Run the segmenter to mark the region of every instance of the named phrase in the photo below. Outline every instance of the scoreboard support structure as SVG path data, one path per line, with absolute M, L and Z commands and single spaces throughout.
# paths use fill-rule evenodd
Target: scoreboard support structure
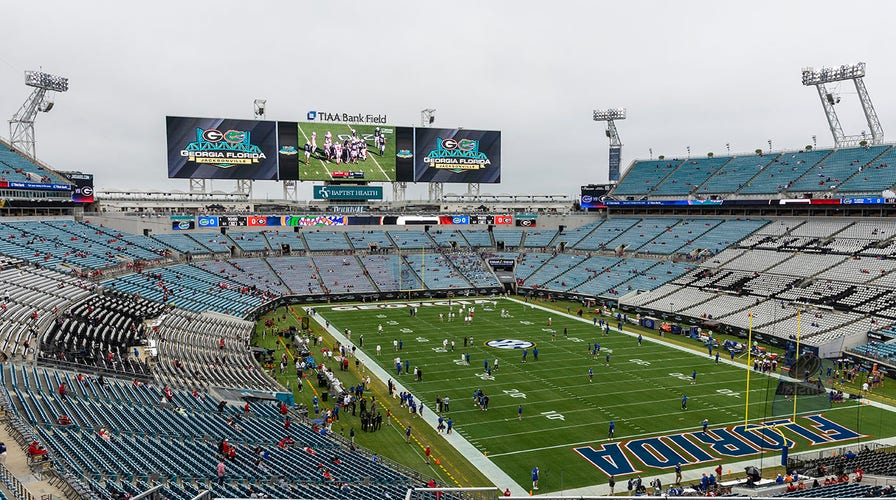
M 439 182 L 432 182 L 428 184 L 428 188 L 429 194 L 428 201 L 432 202 L 441 200 L 444 193 L 444 187 L 443 183 Z

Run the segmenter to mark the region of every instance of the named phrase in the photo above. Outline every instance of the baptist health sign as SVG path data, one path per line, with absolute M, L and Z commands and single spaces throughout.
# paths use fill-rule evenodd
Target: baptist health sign
M 318 200 L 383 200 L 383 188 L 380 186 L 336 186 L 330 185 L 328 186 L 313 186 L 313 199 Z

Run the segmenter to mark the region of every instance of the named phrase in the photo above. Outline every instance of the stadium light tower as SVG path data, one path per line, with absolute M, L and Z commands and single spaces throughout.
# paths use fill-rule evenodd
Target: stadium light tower
M 254 103 L 254 113 L 255 119 L 259 119 L 264 120 L 266 117 L 266 99 L 255 99 L 253 105 Z
M 606 135 L 609 140 L 609 182 L 617 182 L 620 177 L 621 152 L 622 144 L 615 125 L 615 120 L 621 120 L 626 118 L 626 108 L 614 108 L 616 109 L 596 110 L 593 111 L 593 121 L 607 121 L 607 126 Z
M 802 68 L 802 85 L 807 86 L 815 86 L 823 106 L 836 147 L 856 146 L 865 139 L 860 135 L 845 136 L 834 107 L 841 100 L 837 94 L 827 89 L 826 84 L 841 81 L 852 80 L 858 94 L 871 134 L 871 144 L 882 144 L 884 137 L 883 130 L 863 80 L 865 73 L 865 62 L 860 62 L 854 65 L 844 65 L 834 68 L 822 68 L 818 70 L 810 67 Z
M 54 106 L 54 101 L 50 92 L 67 92 L 69 87 L 68 78 L 39 71 L 25 71 L 25 84 L 34 89 L 18 111 L 13 116 L 9 121 L 11 145 L 21 151 L 29 154 L 32 158 L 36 158 L 34 131 L 34 121 L 38 112 L 49 112 Z

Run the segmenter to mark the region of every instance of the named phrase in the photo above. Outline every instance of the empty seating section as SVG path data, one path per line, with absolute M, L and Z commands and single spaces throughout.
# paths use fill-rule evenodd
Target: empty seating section
M 896 358 L 896 343 L 891 342 L 871 341 L 871 342 L 854 347 L 852 351 L 874 359 L 891 362 L 892 363 Z
M 360 255 L 359 258 L 370 278 L 380 291 L 417 290 L 422 288 L 420 281 L 400 256 L 396 255 Z
M 825 279 L 855 283 L 864 283 L 884 276 L 896 270 L 896 261 L 857 256 L 846 260 L 835 266 L 821 273 L 817 277 L 820 279 Z
M 892 189 L 896 182 L 896 148 L 892 148 L 869 164 L 864 166 L 853 176 L 838 185 L 836 191 L 843 195 L 856 195 L 877 194 L 888 189 Z
M 367 250 L 376 249 L 381 251 L 384 249 L 394 248 L 394 245 L 384 231 L 378 230 L 365 230 L 363 231 L 348 231 L 346 234 L 353 248 L 357 250 Z
M 276 445 L 287 435 L 275 404 L 254 402 L 251 418 L 240 418 L 242 410 L 235 405 L 227 405 L 219 416 L 216 401 L 200 390 L 195 397 L 188 391 L 172 388 L 170 401 L 160 406 L 167 398 L 162 387 L 110 378 L 102 386 L 92 379 L 79 382 L 69 374 L 42 369 L 4 366 L 2 391 L 11 403 L 11 410 L 33 428 L 38 439 L 55 453 L 61 468 L 72 471 L 99 490 L 100 498 L 111 498 L 111 490 L 122 490 L 133 495 L 149 488 L 148 481 L 158 478 L 166 485 L 160 493 L 167 498 L 185 500 L 195 497 L 201 489 L 212 488 L 216 497 L 249 498 L 245 484 L 252 484 L 257 496 L 277 498 L 318 498 L 355 499 L 400 498 L 413 481 L 359 452 L 347 450 L 310 427 L 297 423 L 291 426 L 289 433 L 296 446 L 280 447 Z M 239 459 L 227 462 L 227 484 L 210 486 L 220 444 L 225 439 L 236 448 Z M 260 469 L 250 457 L 255 446 L 270 452 L 270 458 Z M 60 397 L 54 390 L 64 381 L 70 388 L 70 396 Z M 324 463 L 334 479 L 333 483 L 321 479 L 320 463 Z M 55 420 L 60 415 L 68 415 L 73 425 L 59 426 Z M 106 428 L 113 436 L 108 440 L 98 437 L 99 428 Z M 240 422 L 236 427 L 226 424 L 229 417 Z M 187 326 L 205 319 L 197 317 L 182 325 Z M 28 380 L 27 384 L 12 384 L 18 380 Z M 336 486 L 348 482 L 346 491 Z
M 713 228 L 721 222 L 721 220 L 715 219 L 699 219 L 693 221 L 683 220 L 665 231 L 638 249 L 639 252 L 652 254 L 667 255 L 673 254 L 686 245 L 690 244 L 697 238 Z
M 767 272 L 774 274 L 780 274 L 796 276 L 813 276 L 845 260 L 845 257 L 841 255 L 798 254 L 793 254 L 792 258 L 785 260 L 778 264 L 768 269 Z
M 618 263 L 621 260 L 613 257 L 592 256 L 585 259 L 564 273 L 555 277 L 549 282 L 544 284 L 542 288 L 560 291 L 566 291 L 571 290 L 585 282 L 596 277 Z
M 66 180 L 56 173 L 48 170 L 9 149 L 7 145 L 0 143 L 0 181 L 16 181 L 42 183 L 63 184 L 71 184 Z
M 298 294 L 318 294 L 322 293 L 321 283 L 318 280 L 318 273 L 310 258 L 306 257 L 282 257 L 280 258 L 270 258 L 266 260 L 274 272 L 293 293 Z
M 801 177 L 793 182 L 787 190 L 791 192 L 801 192 L 832 191 L 844 181 L 858 172 L 859 167 L 865 168 L 876 158 L 882 154 L 890 146 L 871 146 L 867 148 L 850 148 L 836 150 L 829 156 L 808 171 Z
M 515 275 L 518 280 L 528 280 L 530 276 L 534 273 L 546 262 L 553 256 L 548 253 L 522 253 L 515 268 Z
M 191 390 L 212 386 L 228 388 L 270 391 L 277 391 L 279 385 L 261 370 L 257 369 L 248 347 L 248 339 L 254 327 L 254 323 L 224 316 L 206 313 L 200 314 L 179 310 L 173 310 L 163 316 L 152 336 L 158 341 L 159 359 L 156 365 L 156 373 L 160 380 L 173 387 Z M 220 347 L 223 339 L 224 347 Z
M 492 234 L 486 230 L 462 230 L 461 233 L 471 247 L 475 248 L 494 247 L 495 245 L 492 241 Z M 518 246 L 518 242 L 513 245 L 505 241 L 505 246 Z
M 287 288 L 273 272 L 265 260 L 258 258 L 248 258 L 244 259 L 235 259 L 224 261 L 207 261 L 194 264 L 194 266 L 209 272 L 214 275 L 222 276 L 248 287 L 253 287 L 264 292 L 268 292 L 272 295 L 280 295 L 289 293 Z
M 65 272 L 70 272 L 73 267 L 96 270 L 100 270 L 119 265 L 123 262 L 111 249 L 103 245 L 94 245 L 68 233 L 62 232 L 52 226 L 32 221 L 20 221 L 0 224 L 0 251 L 4 254 Z
M 245 252 L 264 252 L 272 249 L 271 248 L 262 232 L 245 232 L 229 231 L 227 235 L 239 249 Z M 280 250 L 279 246 L 276 250 Z
M 827 238 L 842 230 L 851 224 L 851 221 L 815 219 L 811 220 L 792 229 L 789 233 L 792 236 L 800 237 Z
M 58 313 L 42 338 L 39 351 L 40 358 L 76 370 L 91 368 L 109 373 L 119 372 L 136 376 L 150 377 L 149 368 L 131 354 L 130 349 L 145 344 L 144 319 L 159 316 L 165 305 L 138 297 L 110 292 L 105 295 L 92 295 L 73 305 L 67 311 Z
M 530 230 L 526 233 L 523 245 L 527 248 L 545 248 L 549 246 L 554 238 L 557 232 L 556 230 Z
M 643 264 L 644 270 L 622 284 L 625 294 L 635 290 L 649 290 L 654 289 L 677 278 L 683 274 L 693 269 L 693 265 L 688 263 L 662 261 L 650 267 L 649 261 Z M 630 259 L 637 261 L 641 259 Z
M 49 226 L 80 239 L 81 242 L 86 242 L 90 247 L 105 248 L 107 257 L 120 256 L 136 260 L 150 261 L 159 259 L 161 246 L 157 244 L 153 247 L 146 248 L 114 236 L 110 236 L 103 228 L 71 220 L 57 220 L 43 223 Z M 70 238 L 70 241 L 77 243 L 79 241 Z
M 483 260 L 479 255 L 471 251 L 466 251 L 462 252 L 451 252 L 444 254 L 451 262 L 474 287 L 499 287 L 500 284 L 495 275 L 487 266 Z
M 757 230 L 767 223 L 767 221 L 761 220 L 725 220 L 678 249 L 676 253 L 685 254 L 699 250 L 717 254 L 741 240 Z
M 696 192 L 700 194 L 723 194 L 736 192 L 765 167 L 775 160 L 778 156 L 764 156 L 750 155 L 748 156 L 736 157 L 719 169 L 716 174 L 700 185 Z
M 574 291 L 596 296 L 614 297 L 615 298 L 633 291 L 621 286 L 626 282 L 639 275 L 646 272 L 652 267 L 658 264 L 658 261 L 651 261 L 640 259 L 626 259 L 619 262 L 614 266 L 606 270 L 596 278 L 586 283 Z M 657 282 L 657 287 L 661 284 Z
M 203 311 L 208 310 L 236 315 L 244 314 L 261 303 L 260 293 L 251 290 L 246 285 L 229 280 L 189 265 L 182 264 L 169 267 L 150 270 L 102 282 L 103 286 L 127 293 L 138 294 L 148 299 L 170 304 L 193 311 Z
M 583 262 L 589 258 L 587 256 L 572 254 L 558 254 L 548 260 L 535 272 L 528 277 L 526 286 L 536 288 L 544 288 L 551 280 Z
M 494 230 L 492 233 L 496 246 L 499 242 L 503 241 L 506 248 L 517 248 L 521 246 L 524 233 L 523 230 L 507 229 L 505 230 Z
M 779 252 L 767 250 L 752 250 L 742 253 L 740 256 L 729 261 L 724 264 L 724 269 L 730 269 L 757 272 L 762 272 L 792 257 L 793 254 L 785 252 Z
M 774 194 L 787 191 L 791 183 L 832 152 L 828 150 L 812 150 L 789 153 L 783 153 L 779 156 L 754 177 L 740 190 L 737 194 Z
M 364 270 L 358 260 L 353 256 L 316 256 L 311 259 L 318 270 L 324 286 L 324 291 L 328 293 L 349 293 L 372 292 L 376 290 L 367 277 Z
M 438 229 L 429 231 L 429 236 L 434 240 L 435 244 L 441 248 L 459 248 L 468 247 L 470 246 L 458 230 L 446 230 Z
M 306 248 L 299 232 L 289 232 L 267 231 L 263 233 L 270 247 L 276 251 L 282 251 L 286 253 L 303 252 Z
M 637 161 L 626 172 L 613 192 L 616 195 L 622 196 L 631 195 L 645 195 L 651 192 L 653 188 L 683 163 L 682 160 L 676 159 L 662 160 Z
M 213 252 L 185 233 L 161 233 L 153 235 L 154 239 L 180 253 L 198 255 L 209 254 Z
M 201 245 L 207 248 L 214 254 L 231 254 L 230 247 L 232 243 L 229 238 L 217 232 L 203 232 L 201 233 L 190 233 L 189 236 Z
M 608 243 L 639 222 L 639 218 L 613 218 L 608 219 L 595 230 L 578 242 L 574 247 L 578 250 L 603 250 Z
M 646 218 L 641 220 L 632 227 L 609 242 L 607 247 L 612 249 L 621 247 L 630 252 L 635 251 L 645 245 L 651 240 L 664 232 L 679 222 L 679 219 L 673 218 Z
M 351 246 L 345 237 L 345 233 L 341 231 L 309 230 L 301 233 L 304 238 L 308 248 L 311 251 L 340 251 L 351 250 Z
M 3 296 L 0 305 L 0 351 L 9 356 L 24 355 L 24 340 L 34 341 L 55 322 L 54 311 L 62 311 L 71 303 L 81 300 L 90 295 L 90 286 L 76 278 L 46 269 L 40 269 L 29 266 L 16 267 L 21 262 L 7 261 L 0 273 L 0 286 Z
M 691 159 L 687 160 L 683 163 L 651 191 L 651 196 L 686 196 L 695 192 L 700 185 L 719 170 L 719 168 L 730 161 L 731 157 L 712 157 L 714 158 Z
M 470 288 L 470 283 L 464 279 L 462 275 L 455 269 L 450 261 L 442 255 L 435 253 L 423 254 L 413 253 L 405 256 L 406 261 L 410 267 L 428 289 L 455 289 Z
M 567 228 L 563 231 L 559 233 L 553 243 L 555 246 L 559 246 L 562 242 L 567 247 L 572 247 L 593 231 L 597 227 L 602 223 L 599 221 L 582 226 L 573 229 Z
M 435 249 L 435 244 L 426 232 L 422 230 L 407 230 L 393 230 L 387 231 L 388 235 L 399 249 L 404 250 Z

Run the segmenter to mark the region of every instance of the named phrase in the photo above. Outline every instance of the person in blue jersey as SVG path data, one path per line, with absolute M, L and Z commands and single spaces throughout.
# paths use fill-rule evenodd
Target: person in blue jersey
M 610 438 L 614 438 L 615 436 L 615 422 L 611 420 L 609 423 L 608 434 L 608 439 Z
M 687 408 L 687 402 L 688 398 L 687 398 L 686 394 L 682 396 L 681 403 L 681 409 L 686 410 Z
M 532 469 L 532 481 L 533 485 L 532 486 L 533 490 L 539 490 L 538 486 L 540 474 L 539 468 L 537 466 Z

